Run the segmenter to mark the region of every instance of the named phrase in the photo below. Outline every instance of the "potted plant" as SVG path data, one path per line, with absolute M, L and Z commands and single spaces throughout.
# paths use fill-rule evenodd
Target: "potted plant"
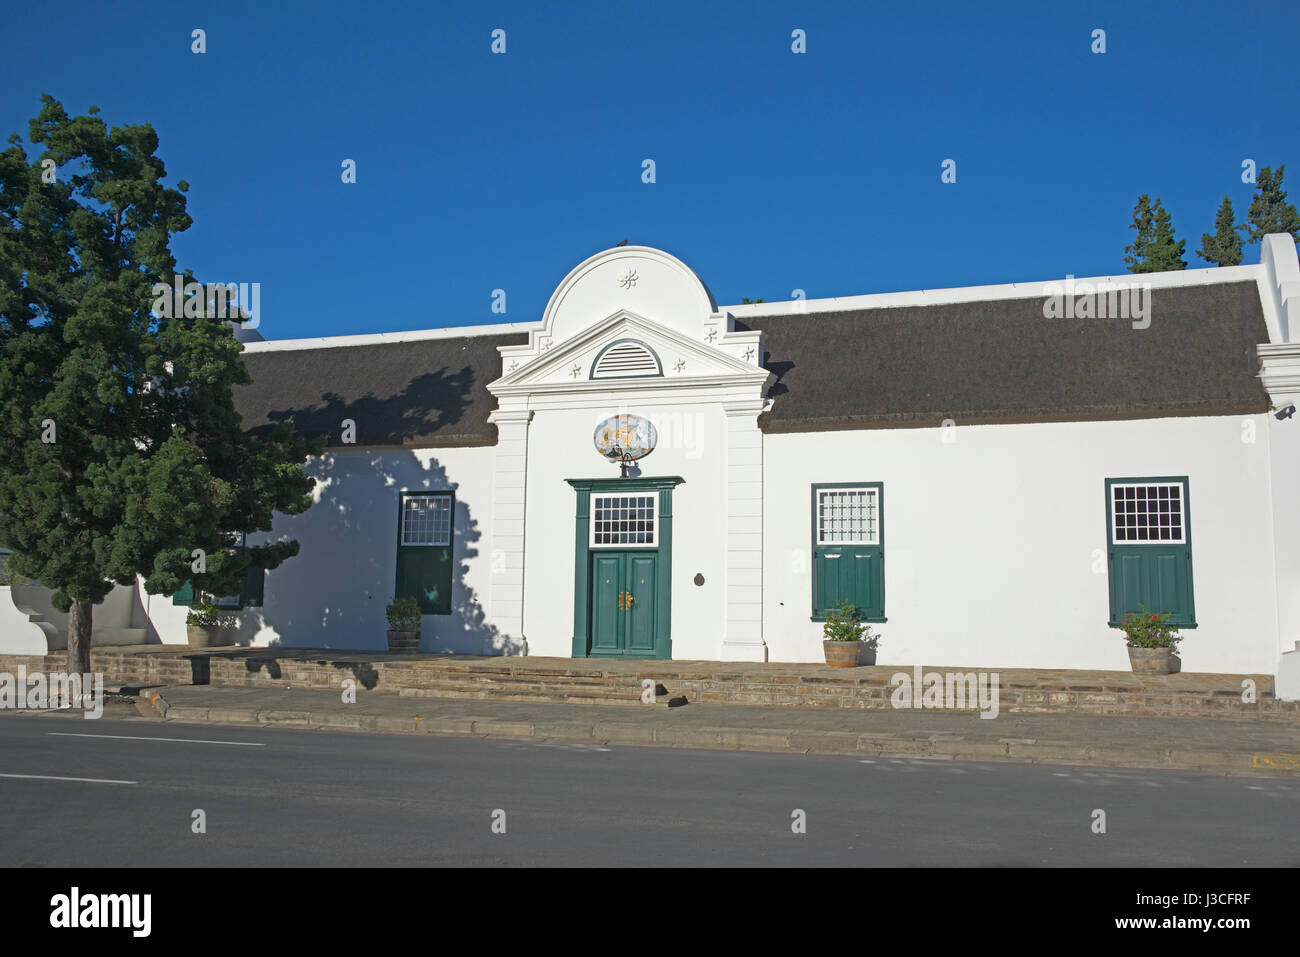
M 823 646 L 826 663 L 833 667 L 858 667 L 863 649 L 874 652 L 877 639 L 871 632 L 871 628 L 860 621 L 856 607 L 840 598 L 834 610 L 826 618 L 823 631 Z
M 210 600 L 200 597 L 192 606 L 186 617 L 187 645 L 193 648 L 206 648 L 214 645 L 214 636 L 220 628 L 230 626 L 234 617 L 223 613 Z
M 1149 612 L 1140 604 L 1141 613 L 1127 613 L 1115 627 L 1123 631 L 1127 635 L 1128 650 L 1132 671 L 1136 674 L 1168 674 L 1173 672 L 1175 646 L 1181 638 L 1176 627 L 1169 625 L 1170 614 L 1158 614 Z
M 411 596 L 402 596 L 395 599 L 388 604 L 386 611 L 389 627 L 387 638 L 389 651 L 410 653 L 419 651 L 420 626 L 422 614 L 416 599 Z

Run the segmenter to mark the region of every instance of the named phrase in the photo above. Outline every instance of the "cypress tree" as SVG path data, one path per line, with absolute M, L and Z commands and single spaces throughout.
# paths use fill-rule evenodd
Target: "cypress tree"
M 1215 219 L 1216 230 L 1215 234 L 1203 233 L 1201 240 L 1201 248 L 1197 250 L 1197 256 L 1204 261 L 1220 266 L 1233 266 L 1241 264 L 1243 243 L 1240 233 L 1242 227 L 1236 223 L 1234 210 L 1230 199 L 1225 195 Z
M 1171 217 L 1158 198 L 1152 203 L 1147 194 L 1142 194 L 1134 208 L 1132 228 L 1137 232 L 1133 243 L 1125 247 L 1126 254 L 1123 260 L 1129 267 L 1130 273 L 1140 273 L 1180 270 L 1187 268 L 1182 258 L 1186 240 L 1176 240 Z
M 1252 242 L 1260 242 L 1265 235 L 1285 232 L 1300 241 L 1300 216 L 1294 204 L 1287 202 L 1287 193 L 1282 187 L 1285 166 L 1279 166 L 1275 175 L 1268 166 L 1260 170 L 1256 185 L 1256 193 L 1252 200 L 1248 211 L 1249 227 L 1249 237 Z

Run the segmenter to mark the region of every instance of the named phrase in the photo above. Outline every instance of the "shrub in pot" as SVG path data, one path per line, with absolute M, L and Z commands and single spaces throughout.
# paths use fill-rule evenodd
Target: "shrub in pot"
M 878 639 L 872 634 L 870 626 L 861 623 L 856 606 L 841 599 L 836 601 L 836 608 L 828 615 L 823 627 L 823 646 L 826 663 L 834 667 L 856 667 L 860 662 L 862 652 L 866 649 L 873 657 Z
M 1175 646 L 1181 638 L 1176 627 L 1169 625 L 1168 620 L 1172 615 L 1151 613 L 1140 605 L 1141 613 L 1127 613 L 1115 627 L 1123 631 L 1127 637 L 1128 649 L 1132 671 L 1137 674 L 1168 674 L 1173 672 Z
M 419 630 L 422 614 L 416 599 L 411 596 L 402 596 L 395 599 L 388 604 L 386 611 L 389 627 L 387 638 L 389 650 L 395 652 L 418 652 L 420 632 Z
M 194 648 L 205 648 L 213 646 L 215 636 L 220 629 L 233 623 L 233 616 L 222 613 L 218 607 L 210 601 L 200 599 L 192 605 L 186 617 L 187 645 Z

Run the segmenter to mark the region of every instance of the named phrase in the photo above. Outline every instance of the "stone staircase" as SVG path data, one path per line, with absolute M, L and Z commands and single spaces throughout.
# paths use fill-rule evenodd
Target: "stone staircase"
M 824 708 L 893 709 L 894 675 L 915 673 L 905 665 L 835 669 L 815 664 L 744 664 L 692 661 L 598 661 L 555 658 L 401 654 L 298 649 L 234 648 L 194 650 L 181 646 L 148 645 L 131 647 L 98 646 L 92 649 L 92 668 L 104 674 L 108 686 L 210 685 L 232 687 L 291 687 L 341 691 L 350 679 L 358 692 L 434 698 L 585 703 L 643 707 L 644 681 L 653 681 L 656 703 L 674 707 L 688 702 Z M 1182 674 L 1146 676 L 1123 672 L 998 669 L 999 713 L 1074 713 L 1212 717 L 1300 722 L 1300 702 L 1283 702 L 1274 697 L 1271 675 Z M 0 656 L 0 670 L 13 672 L 20 662 L 33 670 L 62 671 L 63 654 L 42 656 Z M 924 666 L 922 673 L 969 673 L 976 669 Z M 1243 701 L 1243 681 L 1254 682 L 1255 702 Z M 978 710 L 975 702 L 960 710 Z

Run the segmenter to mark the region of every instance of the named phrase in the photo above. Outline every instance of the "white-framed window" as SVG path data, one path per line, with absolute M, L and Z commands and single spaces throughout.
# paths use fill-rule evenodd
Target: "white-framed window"
M 1116 544 L 1132 544 L 1153 543 L 1178 544 L 1186 542 L 1185 503 L 1182 482 L 1174 483 L 1149 483 L 1115 484 L 1111 485 L 1112 503 L 1112 541 Z
M 818 488 L 816 526 L 818 545 L 879 545 L 880 538 L 879 488 L 868 487 L 846 488 Z
M 642 493 L 614 494 L 595 494 L 591 496 L 590 546 L 595 548 L 606 547 L 657 546 L 657 492 L 651 491 Z
M 401 546 L 448 546 L 451 542 L 452 495 L 448 494 L 404 494 L 402 499 Z

